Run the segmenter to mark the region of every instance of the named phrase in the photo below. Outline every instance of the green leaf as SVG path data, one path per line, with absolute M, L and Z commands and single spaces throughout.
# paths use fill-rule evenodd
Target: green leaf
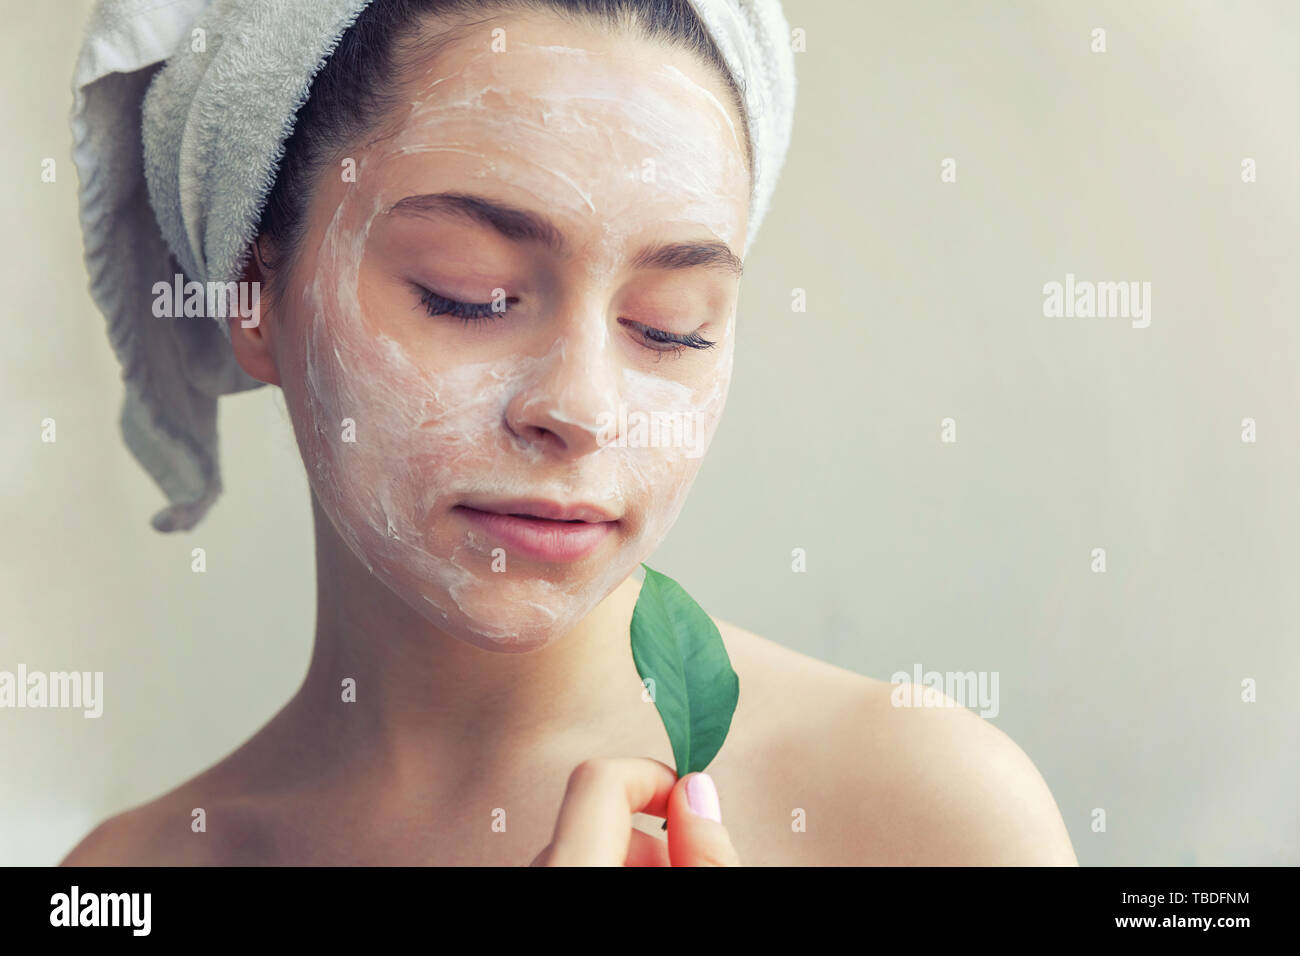
M 670 739 L 678 777 L 704 770 L 721 748 L 729 730 L 738 699 L 739 682 L 715 623 L 678 583 L 642 564 L 646 574 L 631 620 L 631 650 L 640 678 L 653 680 L 653 697 Z

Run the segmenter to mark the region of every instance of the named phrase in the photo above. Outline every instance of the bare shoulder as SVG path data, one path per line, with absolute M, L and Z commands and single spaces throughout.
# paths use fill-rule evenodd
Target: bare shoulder
M 274 840 L 259 815 L 243 801 L 225 796 L 207 782 L 214 780 L 210 771 L 151 801 L 115 815 L 98 824 L 58 865 L 62 866 L 227 866 L 257 862 L 265 857 Z
M 1049 788 L 1029 756 L 1000 728 L 941 694 L 927 706 L 900 706 L 899 685 L 866 677 L 792 651 L 728 623 L 718 622 L 743 690 L 733 726 L 755 728 L 738 748 L 739 763 L 763 768 L 764 787 L 745 785 L 742 772 L 733 775 L 747 802 L 757 803 L 756 820 L 768 839 L 741 858 L 824 865 L 1078 865 L 1068 835 Z

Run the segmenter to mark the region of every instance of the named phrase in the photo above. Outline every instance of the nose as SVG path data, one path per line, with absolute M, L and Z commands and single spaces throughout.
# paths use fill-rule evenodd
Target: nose
M 555 338 L 533 373 L 509 401 L 506 411 L 506 425 L 519 439 L 548 453 L 573 458 L 589 454 L 618 437 L 619 365 L 605 322 L 592 320 L 579 327 L 575 324 L 568 325 Z

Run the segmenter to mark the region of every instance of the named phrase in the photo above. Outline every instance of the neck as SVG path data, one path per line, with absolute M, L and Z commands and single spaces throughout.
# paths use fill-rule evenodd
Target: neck
M 366 765 L 368 771 L 392 784 L 394 776 L 427 783 L 443 767 L 471 768 L 484 776 L 516 767 L 523 752 L 542 758 L 611 738 L 612 730 L 633 714 L 644 720 L 639 678 L 629 648 L 629 626 L 641 583 L 630 575 L 567 634 L 540 649 L 525 653 L 502 653 L 482 649 L 443 632 L 412 609 L 369 572 L 346 547 L 313 496 L 317 559 L 317 624 L 314 650 L 307 676 L 292 704 L 296 739 L 316 741 L 332 767 Z M 345 702 L 345 679 L 355 680 L 355 702 Z

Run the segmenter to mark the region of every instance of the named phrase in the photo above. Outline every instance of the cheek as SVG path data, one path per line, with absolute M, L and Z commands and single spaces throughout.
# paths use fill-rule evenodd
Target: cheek
M 726 327 L 715 363 L 697 375 L 691 386 L 632 368 L 623 369 L 620 418 L 612 444 L 622 457 L 627 485 L 645 511 L 645 542 L 651 550 L 658 545 L 678 516 L 720 422 L 731 380 L 735 312 Z
M 395 341 L 382 334 L 372 335 L 345 314 L 324 312 L 306 339 L 306 386 L 301 402 L 308 433 L 315 438 L 310 451 L 318 494 L 332 504 L 330 511 L 341 516 L 352 549 L 366 552 L 367 562 L 393 573 L 423 556 L 433 560 L 451 544 L 436 541 L 440 511 L 448 506 L 447 499 L 482 485 L 480 476 L 493 475 L 508 456 L 519 453 L 500 421 L 511 383 L 527 373 L 527 360 L 509 360 L 456 366 L 444 373 L 415 367 Z

